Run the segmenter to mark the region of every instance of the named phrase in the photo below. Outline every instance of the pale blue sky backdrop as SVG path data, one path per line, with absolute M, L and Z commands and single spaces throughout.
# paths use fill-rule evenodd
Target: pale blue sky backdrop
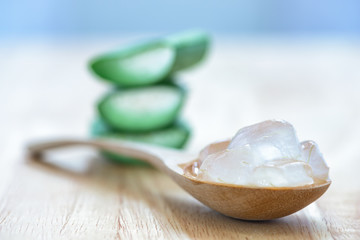
M 105 34 L 113 34 L 135 32 L 171 32 L 191 28 L 202 28 L 211 32 L 237 34 L 287 33 L 324 34 L 360 34 L 360 0 L 354 0 L 270 0 L 182 0 L 176 1 L 170 0 L 43 0 L 0 0 L 0 36 L 60 35 Z

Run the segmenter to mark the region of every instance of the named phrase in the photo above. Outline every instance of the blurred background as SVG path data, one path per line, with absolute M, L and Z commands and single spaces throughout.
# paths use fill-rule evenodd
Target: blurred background
M 187 84 L 191 92 L 184 113 L 195 130 L 190 149 L 196 151 L 208 141 L 231 135 L 242 126 L 269 118 L 284 118 L 295 124 L 306 137 L 326 142 L 327 138 L 323 133 L 324 129 L 341 129 L 347 126 L 346 119 L 358 119 L 357 112 L 348 103 L 357 96 L 359 73 L 360 2 L 355 0 L 337 1 L 311 0 L 295 1 L 278 0 L 264 1 L 205 1 L 138 1 L 109 0 L 105 1 L 36 0 L 32 1 L 0 1 L 0 20 L 0 93 L 2 108 L 8 111 L 3 120 L 12 126 L 10 137 L 24 140 L 25 136 L 74 135 L 87 135 L 89 123 L 94 115 L 94 103 L 109 87 L 88 72 L 87 63 L 90 58 L 97 54 L 133 41 L 189 29 L 203 29 L 212 35 L 212 46 L 208 58 L 201 66 L 181 74 L 180 78 Z M 216 96 L 219 101 L 211 102 L 211 96 Z M 9 133 L 9 128 L 2 125 L 3 131 Z M 233 107 L 232 121 L 228 116 Z M 337 100 L 332 96 L 347 96 Z M 201 109 L 203 114 L 195 115 Z M 323 124 L 324 119 L 331 120 Z M 343 136 L 340 130 L 336 134 Z
M 313 1 L 309 0 L 299 1 L 274 0 L 268 1 L 255 0 L 251 1 L 243 0 L 235 1 L 231 0 L 219 1 L 169 1 L 165 0 L 149 1 L 140 1 L 108 0 L 104 1 L 38 0 L 30 1 L 17 0 L 13 1 L 1 1 L 0 6 L 2 13 L 0 17 L 0 33 L 2 37 L 52 36 L 115 34 L 146 32 L 172 32 L 192 28 L 203 28 L 213 33 L 226 34 L 323 34 L 349 35 L 360 34 L 360 1 L 352 0 L 339 1 L 335 0 L 325 0 Z

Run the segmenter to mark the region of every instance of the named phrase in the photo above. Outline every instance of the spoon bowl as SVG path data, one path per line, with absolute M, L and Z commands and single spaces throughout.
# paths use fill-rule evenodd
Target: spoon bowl
M 227 216 L 245 220 L 268 220 L 289 215 L 305 207 L 316 200 L 327 190 L 331 183 L 331 181 L 299 187 L 254 187 L 203 181 L 194 178 L 185 174 L 183 166 L 192 161 L 197 157 L 181 151 L 155 146 L 129 142 L 98 139 L 96 140 L 69 140 L 49 141 L 31 144 L 27 147 L 31 155 L 41 156 L 44 151 L 63 147 L 78 146 L 89 146 L 94 148 L 141 159 L 162 171 L 168 175 L 180 186 L 198 200 L 209 207 Z M 38 157 L 33 159 L 42 159 Z

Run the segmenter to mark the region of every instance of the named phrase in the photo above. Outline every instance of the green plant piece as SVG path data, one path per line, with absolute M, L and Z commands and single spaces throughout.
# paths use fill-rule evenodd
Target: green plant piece
M 93 59 L 90 63 L 90 67 L 97 76 L 118 86 L 129 87 L 141 86 L 153 84 L 164 80 L 169 74 L 173 66 L 175 59 L 175 53 L 172 47 L 158 41 L 151 41 L 144 43 L 137 44 L 126 48 L 99 56 Z
M 126 133 L 117 131 L 113 129 L 109 126 L 99 117 L 93 124 L 91 128 L 91 135 L 94 137 L 98 137 L 112 139 L 116 139 L 130 141 L 139 142 L 161 146 L 166 147 L 179 149 L 183 148 L 189 138 L 190 134 L 190 130 L 188 126 L 183 122 L 177 122 L 167 128 L 155 131 L 148 132 L 144 133 Z M 104 151 L 100 153 L 106 158 L 113 161 L 118 163 L 131 164 L 145 164 L 140 160 Z
M 174 48 L 176 52 L 176 56 L 175 61 L 172 68 L 172 72 L 174 72 L 186 69 L 192 67 L 202 61 L 206 55 L 208 51 L 210 44 L 210 38 L 208 34 L 202 31 L 189 31 L 181 33 L 172 35 L 165 38 L 165 41 L 169 44 Z
M 99 113 L 106 123 L 113 128 L 122 131 L 142 132 L 160 129 L 168 126 L 172 124 L 178 115 L 183 105 L 185 98 L 185 90 L 175 85 L 165 84 L 152 86 L 137 88 L 116 90 L 107 95 L 99 101 L 98 108 Z
M 143 42 L 125 47 L 96 57 L 90 61 L 89 66 L 93 73 L 102 79 L 107 81 L 117 86 L 124 87 L 135 87 L 155 84 L 161 82 L 178 71 L 184 70 L 197 64 L 205 57 L 210 44 L 210 38 L 205 32 L 199 31 L 190 31 L 152 40 Z

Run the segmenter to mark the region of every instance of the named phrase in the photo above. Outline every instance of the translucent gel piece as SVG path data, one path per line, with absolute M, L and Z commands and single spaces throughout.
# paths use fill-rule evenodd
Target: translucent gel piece
M 260 165 L 275 159 L 299 159 L 301 156 L 301 149 L 294 129 L 292 125 L 284 121 L 269 120 L 240 129 L 234 137 L 228 147 L 230 149 L 247 145 L 250 147 L 254 154 L 257 164 Z
M 305 142 L 301 142 L 302 152 L 304 160 L 310 165 L 313 171 L 313 176 L 316 178 L 320 179 L 329 180 L 329 168 L 326 163 L 321 153 L 317 144 L 313 141 L 303 141 Z
M 269 120 L 239 130 L 231 141 L 225 141 L 211 144 L 202 150 L 196 163 L 200 165 L 198 169 L 197 177 L 204 180 L 225 183 L 250 186 L 265 187 L 292 187 L 303 186 L 313 184 L 320 180 L 324 181 L 328 180 L 328 174 L 329 170 L 316 143 L 311 141 L 299 142 L 294 129 L 291 124 L 284 121 Z

